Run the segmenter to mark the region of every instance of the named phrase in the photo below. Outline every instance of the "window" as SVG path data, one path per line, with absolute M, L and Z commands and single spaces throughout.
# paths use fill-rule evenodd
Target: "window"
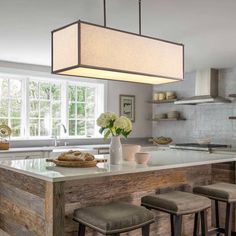
M 9 125 L 12 129 L 12 136 L 16 137 L 20 137 L 22 134 L 21 124 L 22 114 L 22 81 L 19 79 L 10 79 L 6 77 L 1 77 L 0 80 L 0 125 L 1 123 Z
M 97 126 L 95 121 L 99 114 L 104 111 L 104 84 L 100 83 L 88 83 L 70 80 L 59 80 L 33 77 L 27 78 L 26 77 L 20 78 L 11 75 L 7 77 L 4 75 L 0 75 L 0 124 L 7 124 L 12 128 L 13 132 L 12 137 L 17 138 L 48 138 L 53 136 L 57 136 L 61 138 L 94 137 L 99 135 Z M 62 125 L 66 126 L 67 132 L 65 133 Z
M 72 136 L 94 136 L 95 132 L 95 118 L 96 95 L 96 91 L 95 87 L 92 87 L 78 86 L 75 84 L 69 84 L 68 88 L 69 106 L 68 121 L 69 119 L 69 135 Z
M 42 82 L 35 80 L 30 79 L 29 84 L 29 136 L 52 136 L 59 135 L 57 128 L 61 122 L 61 85 L 54 83 Z

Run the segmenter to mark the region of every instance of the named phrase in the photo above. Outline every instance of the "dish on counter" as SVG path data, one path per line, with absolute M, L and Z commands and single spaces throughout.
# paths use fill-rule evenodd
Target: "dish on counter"
M 69 167 L 80 167 L 82 168 L 95 167 L 97 163 L 97 161 L 94 156 L 90 153 L 85 153 L 78 151 L 74 151 L 70 150 L 70 151 L 60 154 L 56 159 L 46 159 L 47 162 L 52 162 L 58 166 Z

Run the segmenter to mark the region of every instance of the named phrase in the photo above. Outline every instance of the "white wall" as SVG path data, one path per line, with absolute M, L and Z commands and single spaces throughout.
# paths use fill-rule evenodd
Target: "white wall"
M 130 137 L 151 137 L 152 133 L 152 123 L 148 119 L 152 112 L 152 106 L 146 102 L 151 99 L 152 95 L 152 86 L 150 85 L 141 84 L 124 82 L 108 81 L 108 91 L 107 110 L 119 114 L 119 94 L 131 95 L 135 95 L 135 108 L 136 112 L 135 117 L 135 123 L 133 123 L 133 131 Z

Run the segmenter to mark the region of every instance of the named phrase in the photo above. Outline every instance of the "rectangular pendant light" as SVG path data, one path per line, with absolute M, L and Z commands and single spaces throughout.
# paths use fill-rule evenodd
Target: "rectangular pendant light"
M 134 82 L 152 84 L 160 84 L 178 81 L 183 79 L 184 73 L 184 45 L 154 38 L 97 25 L 85 22 L 79 21 L 56 30 L 52 31 L 52 73 L 56 74 L 65 75 L 113 80 Z

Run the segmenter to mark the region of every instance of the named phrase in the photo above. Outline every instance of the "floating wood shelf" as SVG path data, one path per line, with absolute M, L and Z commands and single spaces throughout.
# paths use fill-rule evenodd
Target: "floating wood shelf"
M 229 119 L 232 120 L 236 120 L 236 116 L 230 116 Z
M 236 98 L 236 94 L 229 94 L 228 97 Z
M 167 99 L 165 100 L 153 100 L 147 102 L 149 103 L 158 104 L 173 103 L 179 99 Z
M 161 121 L 183 121 L 187 119 L 180 117 L 182 118 L 170 118 L 156 119 L 151 119 L 151 121 L 158 121 L 156 122 Z

